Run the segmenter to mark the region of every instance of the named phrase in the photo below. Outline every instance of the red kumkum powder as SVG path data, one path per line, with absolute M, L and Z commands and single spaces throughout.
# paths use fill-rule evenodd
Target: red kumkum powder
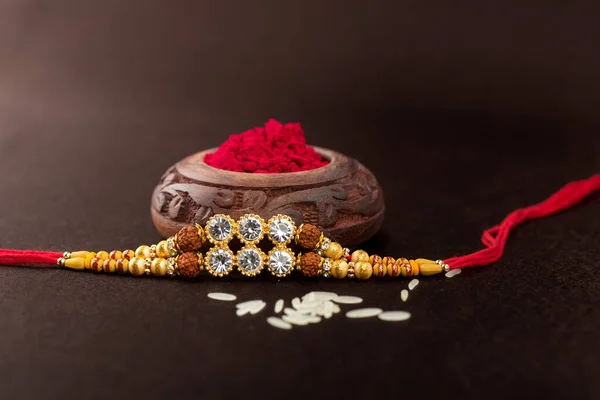
M 204 161 L 212 167 L 230 171 L 252 173 L 284 173 L 311 170 L 324 166 L 329 163 L 311 147 L 307 145 L 303 129 L 299 123 L 291 123 L 283 124 L 271 118 L 264 127 L 258 127 L 236 135 L 231 135 L 229 139 L 219 147 L 215 153 L 206 155 Z

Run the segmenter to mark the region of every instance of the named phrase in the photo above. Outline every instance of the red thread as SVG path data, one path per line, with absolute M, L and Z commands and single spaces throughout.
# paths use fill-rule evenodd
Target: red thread
M 215 168 L 238 172 L 257 173 L 284 173 L 304 171 L 318 168 L 328 164 L 313 148 L 307 145 L 303 129 L 299 123 L 288 123 L 284 125 L 275 120 L 271 119 L 262 127 L 258 127 L 236 135 L 232 135 L 214 154 L 207 154 L 204 160 L 207 164 Z
M 26 250 L 0 249 L 0 265 L 19 265 L 42 266 L 56 266 L 59 258 L 62 257 L 63 253 L 57 252 Z
M 516 210 L 508 215 L 500 224 L 484 231 L 481 240 L 486 248 L 468 255 L 450 258 L 444 261 L 452 269 L 487 265 L 496 262 L 502 257 L 508 237 L 511 231 L 519 225 L 528 220 L 537 219 L 571 208 L 588 196 L 600 189 L 600 173 L 589 178 L 569 183 L 547 199 L 535 205 Z

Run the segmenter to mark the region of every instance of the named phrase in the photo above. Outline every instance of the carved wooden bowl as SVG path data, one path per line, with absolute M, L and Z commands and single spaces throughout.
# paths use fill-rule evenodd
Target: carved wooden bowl
M 317 225 L 331 238 L 347 246 L 352 246 L 371 238 L 380 227 L 384 216 L 384 200 L 382 191 L 373 174 L 357 161 L 344 155 L 327 149 L 314 147 L 316 151 L 331 162 L 325 166 L 314 170 L 293 173 L 265 174 L 240 173 L 217 169 L 204 163 L 204 154 L 213 152 L 217 149 L 206 150 L 183 159 L 167 170 L 153 192 L 151 208 L 152 219 L 159 232 L 166 237 L 176 234 L 183 226 L 194 224 L 204 225 L 208 218 L 215 214 L 227 214 L 236 219 L 247 213 L 254 213 L 267 220 L 278 213 L 291 216 L 296 224 L 309 223 Z

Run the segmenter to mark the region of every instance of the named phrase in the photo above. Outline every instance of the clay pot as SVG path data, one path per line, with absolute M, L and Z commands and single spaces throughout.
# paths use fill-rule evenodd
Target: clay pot
M 384 204 L 383 193 L 373 174 L 357 161 L 334 151 L 315 147 L 316 151 L 331 162 L 325 166 L 314 170 L 292 173 L 270 174 L 257 174 L 234 172 L 217 169 L 206 164 L 204 160 L 205 153 L 213 153 L 215 149 L 206 150 L 183 159 L 167 170 L 153 192 L 151 208 L 152 219 L 159 232 L 166 237 L 173 235 L 184 226 L 196 224 L 204 225 L 208 218 L 219 213 L 227 214 L 236 219 L 247 213 L 257 214 L 266 220 L 277 214 L 286 214 L 293 218 L 296 224 L 309 223 L 317 225 L 331 238 L 347 246 L 355 245 L 372 237 L 380 227 L 384 216 Z

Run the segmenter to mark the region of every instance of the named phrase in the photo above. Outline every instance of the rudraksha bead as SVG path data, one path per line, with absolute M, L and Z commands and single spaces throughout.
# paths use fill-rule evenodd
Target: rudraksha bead
M 184 278 L 194 278 L 199 275 L 200 271 L 199 257 L 197 253 L 193 252 L 186 252 L 177 257 L 177 264 L 180 276 Z
M 316 249 L 321 238 L 322 233 L 315 225 L 309 224 L 303 224 L 300 228 L 296 238 L 297 245 L 305 249 L 310 250 Z
M 202 246 L 203 242 L 203 237 L 198 228 L 191 226 L 186 226 L 180 230 L 177 234 L 177 242 L 179 247 L 182 252 L 188 252 L 195 251 L 199 250 Z
M 300 258 L 300 270 L 303 275 L 309 277 L 314 277 L 318 276 L 319 268 L 322 261 L 322 257 L 314 252 L 304 253 Z

